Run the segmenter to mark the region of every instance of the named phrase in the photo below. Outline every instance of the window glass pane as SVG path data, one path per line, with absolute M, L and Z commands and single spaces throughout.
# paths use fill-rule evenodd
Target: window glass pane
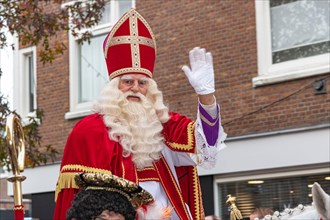
M 131 8 L 132 8 L 132 1 L 130 0 L 118 0 L 119 4 L 119 18 L 126 12 Z
M 98 36 L 91 38 L 90 44 L 86 43 L 79 46 L 79 50 L 80 54 L 79 59 L 79 103 L 91 101 L 95 99 L 99 95 L 100 91 L 108 81 L 108 77 L 106 65 L 105 60 L 103 54 L 103 47 L 102 49 L 103 42 L 106 36 L 106 34 Z
M 277 63 L 285 61 L 297 59 L 311 56 L 318 55 L 326 53 L 330 53 L 330 41 L 326 41 L 328 42 L 323 42 L 305 46 L 290 49 L 276 52 L 273 52 L 273 63 Z
M 299 1 L 297 0 L 270 0 L 270 7 L 273 7 L 289 3 Z
M 312 203 L 311 192 L 311 186 L 314 182 L 318 182 L 327 193 L 330 194 L 330 181 L 325 179 L 325 177 L 330 175 L 316 175 L 288 178 L 266 179 L 260 184 L 248 184 L 248 181 L 232 182 L 218 184 L 219 199 L 218 197 L 219 205 L 219 211 L 221 219 L 230 219 L 230 210 L 226 203 L 228 193 L 236 197 L 236 205 L 241 212 L 244 219 L 249 219 L 249 217 L 255 208 L 267 208 L 276 211 L 282 211 L 286 208 L 294 208 L 300 204 L 309 205 Z
M 109 23 L 111 22 L 111 15 L 110 13 L 111 9 L 111 5 L 109 0 L 108 4 L 107 2 L 104 8 L 104 11 L 102 15 L 101 22 L 100 20 L 99 25 Z
M 34 70 L 34 66 L 33 55 L 32 54 L 28 56 L 27 57 L 28 68 L 29 86 L 29 112 L 33 112 L 35 109 L 35 83 Z
M 86 43 L 79 45 L 79 57 L 78 55 L 79 63 L 79 90 L 78 101 L 79 103 L 88 102 L 93 100 L 98 97 L 101 89 L 108 81 L 108 77 L 107 70 L 102 48 L 103 42 L 107 34 L 102 34 L 104 35 L 99 35 L 92 38 L 90 44 Z M 128 10 L 132 7 L 132 0 L 110 0 L 106 4 L 102 19 L 101 20 L 100 25 L 110 23 L 116 23 L 116 17 L 120 17 Z M 115 8 L 115 13 L 111 14 L 114 10 Z
M 114 0 L 110 1 L 106 4 L 105 9 L 103 13 L 102 18 L 99 24 L 114 23 L 126 12 L 132 7 L 132 1 L 130 0 Z M 111 14 L 111 8 L 114 7 L 116 11 L 116 16 L 112 15 Z M 117 15 L 117 19 L 116 17 Z M 114 19 L 116 20 L 113 20 Z
M 271 7 L 271 19 L 272 39 L 273 63 L 276 63 L 299 58 L 317 55 L 330 52 L 329 44 L 330 38 L 330 30 L 329 32 L 330 18 L 329 1 L 296 1 L 287 3 L 288 0 L 282 0 L 282 4 Z M 270 1 L 274 3 L 278 1 Z M 284 54 L 283 51 L 287 51 Z

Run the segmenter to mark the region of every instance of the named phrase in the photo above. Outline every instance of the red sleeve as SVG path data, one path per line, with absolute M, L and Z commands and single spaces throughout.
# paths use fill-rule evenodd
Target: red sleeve
M 170 120 L 166 123 L 163 126 L 163 132 L 162 132 L 164 136 L 166 145 L 172 150 L 193 153 L 195 152 L 195 122 L 188 118 L 184 116 L 182 116 L 177 113 L 170 113 Z
M 53 219 L 56 220 L 66 220 L 66 213 L 70 206 L 71 206 L 71 202 L 78 191 L 77 189 L 69 188 L 67 189 L 62 189 L 57 198 Z
M 103 121 L 103 117 L 97 114 L 89 115 L 76 124 L 69 136 L 65 147 L 62 160 L 60 173 L 56 188 L 55 197 L 56 203 L 54 215 L 54 220 L 65 220 L 65 216 L 68 209 L 75 194 L 78 190 L 78 186 L 74 183 L 74 175 L 79 172 L 87 172 L 112 173 L 121 177 L 122 167 L 121 168 L 122 160 L 122 149 L 117 142 L 110 140 L 108 136 L 108 130 Z

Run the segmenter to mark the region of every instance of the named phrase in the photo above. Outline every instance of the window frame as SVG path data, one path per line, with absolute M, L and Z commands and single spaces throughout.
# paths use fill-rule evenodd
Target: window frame
M 30 81 L 29 80 L 30 74 L 27 74 L 28 68 L 28 63 L 29 63 L 28 59 L 32 54 L 33 60 L 33 74 L 35 83 L 34 84 L 34 92 L 35 96 L 33 101 L 34 105 L 33 109 L 37 109 L 37 57 L 36 46 L 29 47 L 16 50 L 17 52 L 18 64 L 16 68 L 14 65 L 14 82 L 18 85 L 14 91 L 14 109 L 21 115 L 22 119 L 23 125 L 29 124 L 29 117 L 36 117 L 36 112 L 35 110 L 31 112 L 29 109 L 29 104 L 30 100 L 29 93 L 29 85 Z
M 238 174 L 234 176 L 228 175 L 227 176 L 223 175 L 215 175 L 214 178 L 213 186 L 214 194 L 214 205 L 215 215 L 220 216 L 220 214 L 219 210 L 221 209 L 221 205 L 219 202 L 219 198 L 221 193 L 219 191 L 218 185 L 220 184 L 227 183 L 244 181 L 253 180 L 268 180 L 278 178 L 292 178 L 301 176 L 329 174 L 329 168 L 324 166 L 322 167 L 315 168 L 311 167 L 304 167 L 303 169 L 299 170 L 290 170 L 280 169 L 275 171 L 275 170 L 271 172 L 265 172 L 259 173 L 261 172 L 256 171 L 241 173 L 241 175 Z
M 92 113 L 92 109 L 93 101 L 86 102 L 82 103 L 79 103 L 79 61 L 78 57 L 79 53 L 79 45 L 76 38 L 69 33 L 69 70 L 70 90 L 69 88 L 70 96 L 70 107 L 69 112 L 65 113 L 65 120 L 73 119 L 86 116 Z M 110 16 L 110 22 L 108 23 L 98 25 L 89 30 L 92 32 L 93 37 L 104 34 L 108 33 L 116 22 L 117 22 L 119 18 L 118 12 L 116 4 L 118 4 L 117 0 L 110 0 L 111 7 Z M 131 0 L 132 8 L 135 8 L 135 0 Z M 72 4 L 74 1 L 63 4 L 62 7 L 68 4 Z
M 0 179 L 3 179 L 9 177 L 10 173 L 8 171 L 5 166 L 1 167 L 0 170 L 1 168 L 3 172 L 0 172 Z
M 330 72 L 330 53 L 323 54 L 299 59 L 273 64 L 272 61 L 271 27 L 270 16 L 270 1 L 268 0 L 263 1 L 255 0 L 256 21 L 257 43 L 257 49 L 258 53 L 257 57 L 258 63 L 258 76 L 254 77 L 252 80 L 253 87 L 256 87 L 276 83 L 318 75 Z

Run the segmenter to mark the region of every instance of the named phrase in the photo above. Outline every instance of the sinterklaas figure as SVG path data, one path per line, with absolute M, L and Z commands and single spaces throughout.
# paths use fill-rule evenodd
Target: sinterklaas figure
M 227 194 L 227 199 L 226 203 L 230 208 L 231 212 L 230 210 L 230 220 L 238 220 L 243 219 L 242 215 L 239 209 L 237 208 L 236 203 L 236 197 L 234 197 L 229 194 L 228 196 Z

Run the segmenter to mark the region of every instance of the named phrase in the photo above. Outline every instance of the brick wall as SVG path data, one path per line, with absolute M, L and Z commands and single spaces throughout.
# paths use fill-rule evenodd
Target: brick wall
M 77 120 L 65 120 L 64 117 L 65 113 L 69 111 L 70 107 L 69 90 L 69 50 L 66 50 L 63 55 L 57 56 L 55 60 L 50 64 L 42 64 L 41 62 L 37 62 L 37 105 L 44 113 L 43 122 L 42 120 L 41 129 L 42 141 L 44 145 L 50 144 L 51 145 L 62 151 L 65 145 L 66 139 L 71 129 Z M 68 33 L 65 31 L 60 33 L 56 37 L 56 39 L 65 44 L 69 49 L 69 44 Z M 57 10 L 59 10 L 58 5 L 46 4 L 45 7 L 51 12 Z
M 195 118 L 196 97 L 184 75 L 180 69 L 182 65 L 188 64 L 188 51 L 195 46 L 201 46 L 212 52 L 216 77 L 216 96 L 221 105 L 221 111 L 224 127 L 229 136 L 233 136 L 308 126 L 329 122 L 330 100 L 329 92 L 323 95 L 314 95 L 311 84 L 314 80 L 325 76 L 314 77 L 255 88 L 252 87 L 252 78 L 257 76 L 257 58 L 255 12 L 254 0 L 236 1 L 137 1 L 137 10 L 144 15 L 149 22 L 157 38 L 158 56 L 155 72 L 160 87 L 163 91 L 171 109 Z M 303 88 L 307 87 L 300 92 L 282 101 L 254 114 L 241 118 L 242 116 L 255 111 L 281 99 Z M 329 80 L 327 80 L 327 88 L 329 89 Z
M 13 184 L 9 182 L 8 183 L 7 178 L 0 177 L 0 210 L 4 211 L 5 210 L 13 210 L 14 206 L 14 197 L 12 196 L 8 196 L 7 190 L 7 184 Z M 30 210 L 31 208 L 31 204 L 30 206 L 31 201 L 27 200 L 25 200 L 25 197 L 22 202 L 23 202 L 24 208 L 26 210 Z
M 211 0 L 200 1 L 180 0 L 162 1 L 158 0 L 148 1 L 136 0 L 136 8 L 148 21 L 156 35 L 158 55 L 155 70 L 155 78 L 164 94 L 166 102 L 172 111 L 177 111 L 195 119 L 197 98 L 181 70 L 182 65 L 188 64 L 188 51 L 196 46 L 201 46 L 212 52 L 216 77 L 216 97 L 221 106 L 221 111 L 224 127 L 229 136 L 234 136 L 293 128 L 298 128 L 328 122 L 330 109 L 329 78 L 327 82 L 328 94 L 314 95 L 311 84 L 314 80 L 325 76 L 313 77 L 254 88 L 252 86 L 252 78 L 257 76 L 257 59 L 255 15 L 254 0 L 224 1 Z M 69 65 L 68 50 L 63 55 L 58 57 L 52 64 L 43 65 L 39 63 L 37 67 L 38 75 L 38 105 L 45 113 L 42 129 L 44 144 L 50 144 L 62 150 L 69 132 L 77 120 L 64 120 L 64 114 L 69 111 Z M 62 33 L 58 36 L 64 43 L 68 43 L 68 33 Z M 276 102 L 304 87 L 307 87 L 299 92 L 280 102 Z M 269 108 L 261 109 L 269 104 Z M 256 113 L 248 114 L 255 111 Z
M 13 208 L 13 201 L 14 201 L 12 197 L 7 196 L 7 182 L 6 178 L 0 178 L 0 210 L 11 209 Z

